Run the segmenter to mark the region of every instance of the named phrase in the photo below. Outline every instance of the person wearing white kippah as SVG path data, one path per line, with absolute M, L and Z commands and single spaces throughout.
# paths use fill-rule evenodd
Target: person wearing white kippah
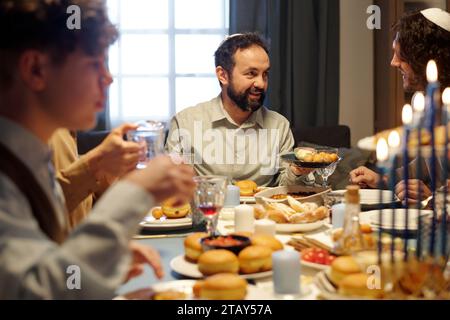
M 393 44 L 393 58 L 390 66 L 397 68 L 403 76 L 403 87 L 406 92 L 425 91 L 427 85 L 426 70 L 427 63 L 431 60 L 435 60 L 439 71 L 439 80 L 442 90 L 450 86 L 450 13 L 438 8 L 431 8 L 420 12 L 406 13 L 394 26 L 396 34 Z M 423 180 L 416 179 L 416 159 L 410 163 L 409 170 L 411 178 L 408 182 L 409 203 L 414 203 L 418 201 L 418 185 L 422 189 L 420 201 L 427 198 L 432 194 L 428 185 L 430 178 L 428 164 L 423 160 Z M 365 187 L 374 188 L 378 186 L 381 176 L 375 172 L 365 167 L 360 167 L 350 172 L 350 182 Z M 406 185 L 401 181 L 394 190 L 400 199 L 404 200 Z M 401 177 L 402 167 L 398 172 L 398 176 Z M 442 171 L 441 166 L 436 167 Z

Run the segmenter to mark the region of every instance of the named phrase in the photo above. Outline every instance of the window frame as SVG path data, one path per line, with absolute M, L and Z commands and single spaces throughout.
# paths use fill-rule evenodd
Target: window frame
M 106 117 L 110 125 L 114 127 L 126 121 L 131 122 L 144 119 L 136 117 L 125 117 L 124 113 L 123 102 L 122 83 L 124 78 L 166 78 L 168 82 L 168 119 L 158 119 L 164 121 L 169 121 L 176 113 L 176 107 L 177 103 L 176 98 L 176 84 L 177 78 L 216 78 L 214 66 L 211 66 L 211 73 L 176 73 L 176 35 L 219 35 L 225 38 L 229 33 L 229 0 L 222 0 L 222 6 L 223 22 L 221 28 L 209 28 L 199 29 L 175 28 L 175 4 L 176 0 L 168 0 L 167 6 L 168 14 L 168 25 L 167 29 L 123 29 L 120 27 L 121 15 L 121 8 L 125 0 L 117 0 L 117 14 L 116 19 L 119 23 L 117 27 L 121 36 L 124 35 L 164 35 L 168 37 L 168 74 L 124 74 L 122 71 L 122 42 L 120 36 L 117 41 L 118 57 L 117 74 L 113 74 L 114 80 L 117 84 L 118 90 L 116 99 L 118 99 L 117 104 L 117 117 L 112 118 L 109 111 L 110 97 L 108 92 L 108 107 Z

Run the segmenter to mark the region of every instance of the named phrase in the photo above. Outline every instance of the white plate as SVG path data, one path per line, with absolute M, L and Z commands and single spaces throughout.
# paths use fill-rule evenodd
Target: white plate
M 255 197 L 253 196 L 241 196 L 240 198 L 240 202 L 243 203 L 249 204 L 250 203 L 256 203 Z
M 317 270 L 326 270 L 330 268 L 330 265 L 326 265 L 315 263 L 310 262 L 302 260 L 301 261 L 301 265 L 304 266 Z
M 170 260 L 170 265 L 171 269 L 181 275 L 192 278 L 197 279 L 204 278 L 204 276 L 199 270 L 197 264 L 190 262 L 185 259 L 184 255 L 180 255 Z M 265 271 L 267 272 L 262 272 L 250 274 L 245 274 L 239 275 L 245 279 L 257 279 L 264 278 L 272 276 L 273 272 L 271 271 Z
M 341 295 L 338 292 L 337 288 L 332 284 L 327 275 L 331 269 L 327 269 L 327 270 L 319 272 L 314 279 L 314 283 L 320 292 L 322 297 L 328 300 L 375 300 L 365 297 L 353 297 Z
M 283 233 L 302 232 L 308 232 L 316 230 L 320 228 L 326 223 L 328 218 L 322 220 L 310 223 L 293 224 L 287 223 L 283 224 L 277 223 L 276 226 L 276 231 L 279 232 Z
M 362 189 L 359 191 L 360 197 L 360 203 L 362 204 L 369 205 L 380 204 L 380 190 L 376 189 Z M 393 192 L 389 190 L 382 190 L 382 200 L 381 204 L 387 204 L 392 203 L 392 198 Z M 344 196 L 346 191 L 347 190 L 337 190 L 331 192 L 331 195 L 340 195 Z M 396 196 L 394 197 L 395 201 L 399 201 L 397 197 Z
M 197 280 L 178 280 L 176 281 L 172 281 L 160 283 L 154 285 L 150 287 L 150 290 L 155 292 L 170 291 L 170 290 L 185 293 L 187 297 L 187 300 L 193 300 L 197 299 L 193 295 L 193 287 Z M 270 292 L 266 290 L 262 290 L 254 285 L 248 284 L 247 287 L 247 294 L 244 300 L 273 300 L 276 298 Z M 122 300 L 127 299 L 123 296 L 115 297 L 115 300 Z
M 140 226 L 145 229 L 152 230 L 175 230 L 188 228 L 192 228 L 192 220 L 190 216 L 178 219 L 168 219 L 164 216 L 160 219 L 155 219 L 152 215 L 152 211 L 157 209 L 161 209 L 161 207 L 154 207 L 146 217 L 141 221 Z
M 406 226 L 405 224 L 406 210 L 404 209 L 395 209 L 394 213 L 395 219 L 394 224 L 392 224 L 392 209 L 382 209 L 382 229 L 386 229 L 405 230 Z M 410 208 L 408 211 L 408 230 L 417 230 L 418 226 L 417 222 L 419 214 L 419 210 Z M 366 216 L 373 227 L 379 227 L 379 210 L 374 210 L 360 214 Z M 428 216 L 434 212 L 430 210 L 421 210 L 420 212 L 421 216 Z

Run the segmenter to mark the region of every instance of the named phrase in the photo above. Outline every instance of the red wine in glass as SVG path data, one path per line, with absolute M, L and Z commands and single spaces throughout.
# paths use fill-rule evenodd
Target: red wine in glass
M 215 205 L 207 204 L 203 205 L 200 205 L 199 208 L 203 213 L 204 215 L 208 216 L 215 215 L 217 213 L 217 209 Z

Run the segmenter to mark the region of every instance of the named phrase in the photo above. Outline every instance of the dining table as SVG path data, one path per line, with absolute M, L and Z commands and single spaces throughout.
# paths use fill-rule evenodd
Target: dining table
M 147 289 L 157 284 L 180 280 L 191 279 L 173 271 L 170 264 L 174 258 L 184 255 L 184 239 L 192 232 L 205 231 L 198 228 L 194 229 L 192 227 L 179 230 L 169 231 L 156 231 L 142 229 L 140 233 L 135 236 L 134 240 L 142 244 L 150 246 L 159 252 L 164 270 L 164 276 L 161 280 L 155 276 L 150 266 L 146 265 L 142 274 L 130 280 L 119 288 L 116 293 L 119 296 L 129 293 L 135 292 L 141 289 Z M 301 294 L 295 297 L 297 299 L 312 300 L 324 298 L 315 283 L 315 279 L 322 270 L 302 263 L 301 265 L 300 288 Z M 303 237 L 323 239 L 327 237 L 331 240 L 331 232 L 333 228 L 330 217 L 323 226 L 315 230 L 304 233 L 277 233 L 276 238 L 283 243 L 285 250 L 295 250 L 295 248 L 288 244 L 294 237 Z M 278 296 L 274 292 L 273 278 L 269 276 L 264 278 L 248 280 L 249 284 L 255 285 L 259 289 L 263 290 L 274 300 L 283 298 Z M 225 215 L 220 212 L 216 230 L 221 234 L 228 234 L 234 232 L 234 220 L 230 217 L 229 212 Z M 370 220 L 374 213 L 378 213 L 377 209 L 370 211 L 362 211 L 360 215 L 360 223 L 371 224 Z M 371 198 L 376 193 L 370 193 Z M 408 245 L 414 246 L 414 243 L 412 243 Z M 416 240 L 412 239 L 410 241 L 414 242 Z
M 134 240 L 145 245 L 151 246 L 159 252 L 164 270 L 164 276 L 161 280 L 155 276 L 150 266 L 146 265 L 142 274 L 132 279 L 120 287 L 117 291 L 117 296 L 143 289 L 148 288 L 159 283 L 179 280 L 190 279 L 171 270 L 170 261 L 176 257 L 184 254 L 184 247 L 183 243 L 186 236 L 199 230 L 188 229 L 170 233 L 158 234 L 146 234 L 144 230 L 139 234 L 134 237 Z M 313 283 L 314 276 L 320 271 L 303 265 L 301 267 L 301 293 L 297 299 L 313 300 L 318 298 L 320 293 Z M 272 277 L 267 277 L 259 279 L 249 280 L 250 283 L 267 292 L 274 300 L 279 299 L 273 291 L 273 284 Z M 217 229 L 222 234 L 230 233 L 234 231 L 234 222 L 231 220 L 219 219 Z M 287 243 L 291 240 L 292 234 L 277 234 L 276 238 L 284 244 L 286 250 L 296 250 Z M 309 235 L 326 232 L 332 226 L 328 224 L 318 230 L 308 233 Z

